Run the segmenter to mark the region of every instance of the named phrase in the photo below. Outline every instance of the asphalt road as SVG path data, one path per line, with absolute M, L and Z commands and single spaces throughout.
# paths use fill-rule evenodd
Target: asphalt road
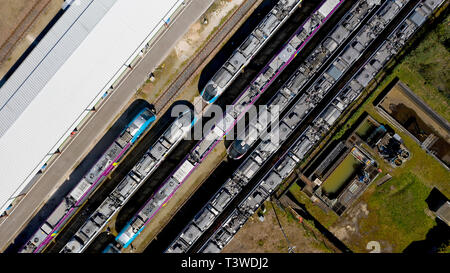
M 163 61 L 177 41 L 188 29 L 209 7 L 213 0 L 189 1 L 184 10 L 168 28 L 166 33 L 157 41 L 155 45 L 133 69 L 121 84 L 107 99 L 92 117 L 88 123 L 80 130 L 58 157 L 39 178 L 24 197 L 14 208 L 10 215 L 0 223 L 0 251 L 3 252 L 29 221 L 42 207 L 69 175 L 75 166 L 91 149 L 103 135 L 115 118 L 123 109 L 148 77 L 149 73 Z M 169 98 L 159 99 L 160 105 L 167 105 Z

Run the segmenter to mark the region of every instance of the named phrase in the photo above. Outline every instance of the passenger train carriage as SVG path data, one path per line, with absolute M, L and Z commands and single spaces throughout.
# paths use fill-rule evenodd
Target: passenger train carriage
M 138 139 L 150 126 L 154 122 L 156 118 L 155 114 L 148 108 L 144 108 L 127 126 L 115 140 L 78 183 L 72 191 L 66 196 L 60 204 L 45 221 L 31 238 L 22 248 L 19 252 L 26 253 L 32 253 L 41 252 L 58 233 L 72 216 L 76 213 L 78 209 L 87 199 L 90 195 L 113 170 L 120 159 L 124 157 L 131 147 Z
M 124 248 L 128 247 L 159 210 L 169 201 L 171 197 L 190 175 L 209 154 L 224 136 L 235 126 L 237 122 L 255 102 L 287 65 L 303 48 L 309 40 L 328 19 L 340 5 L 344 0 L 326 0 L 321 3 L 316 11 L 299 28 L 289 40 L 280 52 L 276 54 L 262 70 L 247 88 L 243 91 L 233 103 L 231 110 L 226 112 L 223 119 L 219 120 L 200 142 L 194 147 L 191 153 L 187 156 L 182 161 L 172 173 L 138 213 L 132 217 L 129 223 L 120 233 L 115 240 Z
M 91 215 L 68 242 L 61 251 L 63 253 L 79 253 L 84 251 L 93 241 L 107 224 L 110 219 L 124 206 L 129 199 L 160 165 L 174 148 L 176 147 L 183 138 L 191 129 L 197 120 L 193 111 L 190 109 L 180 114 L 169 126 L 165 131 L 147 151 L 141 159 L 131 170 L 101 204 Z

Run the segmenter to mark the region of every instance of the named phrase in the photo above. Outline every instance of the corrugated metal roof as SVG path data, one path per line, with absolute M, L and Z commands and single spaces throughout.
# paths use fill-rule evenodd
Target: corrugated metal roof
M 1 178 L 0 205 L 2 211 L 6 206 L 9 198 L 25 186 L 58 142 L 68 135 L 87 108 L 100 97 L 123 69 L 124 65 L 149 36 L 169 12 L 174 10 L 174 5 L 181 5 L 181 0 L 160 1 L 136 0 L 80 0 L 74 2 L 33 50 L 0 89 L 0 170 Z

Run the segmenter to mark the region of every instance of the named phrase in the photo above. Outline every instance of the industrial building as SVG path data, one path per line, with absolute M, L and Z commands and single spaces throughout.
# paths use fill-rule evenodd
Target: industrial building
M 127 72 L 137 61 L 156 37 L 161 34 L 171 17 L 181 9 L 185 1 L 179 0 L 160 1 L 132 0 L 82 0 L 78 1 L 66 1 L 63 14 L 0 88 L 0 173 L 2 174 L 0 200 L 0 213 L 9 208 L 14 198 L 23 193 L 37 172 L 47 165 L 46 163 L 92 110 L 108 95 L 114 92 L 116 86 Z

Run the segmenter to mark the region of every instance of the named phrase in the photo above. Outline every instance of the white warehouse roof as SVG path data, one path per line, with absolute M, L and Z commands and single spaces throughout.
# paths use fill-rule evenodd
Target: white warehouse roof
M 86 109 L 92 108 L 149 40 L 173 11 L 184 2 L 180 0 L 153 1 L 143 0 L 76 0 L 67 10 L 0 89 L 0 213 L 8 207 L 12 198 L 21 192 L 35 174 L 49 158 L 48 154 L 55 151 L 83 117 L 87 114 Z

